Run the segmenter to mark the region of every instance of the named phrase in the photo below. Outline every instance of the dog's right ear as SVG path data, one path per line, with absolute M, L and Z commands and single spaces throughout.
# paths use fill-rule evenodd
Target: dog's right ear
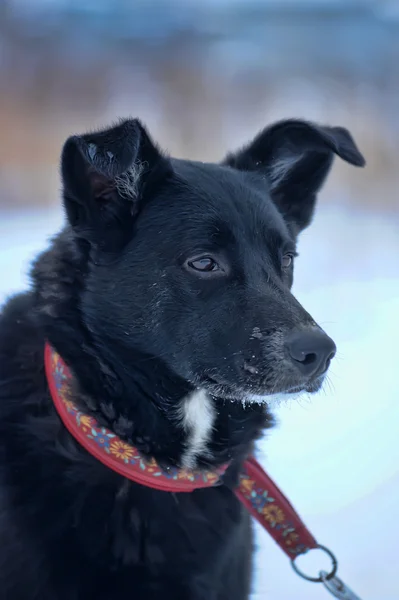
M 310 224 L 313 215 L 317 195 L 327 177 L 335 155 L 355 166 L 361 167 L 365 165 L 365 160 L 348 130 L 341 127 L 327 127 L 300 120 L 291 119 L 278 122 L 260 132 L 253 141 L 240 151 L 228 155 L 223 163 L 240 170 L 258 172 L 268 183 L 271 198 L 293 230 L 297 234 Z
M 143 125 L 137 119 L 122 121 L 119 125 L 99 132 L 70 137 L 64 145 L 61 162 L 64 202 L 68 220 L 78 235 L 103 248 L 112 247 L 123 244 L 131 230 L 132 223 L 140 208 L 143 197 L 144 185 L 153 174 L 163 180 L 172 170 L 170 162 L 153 143 Z

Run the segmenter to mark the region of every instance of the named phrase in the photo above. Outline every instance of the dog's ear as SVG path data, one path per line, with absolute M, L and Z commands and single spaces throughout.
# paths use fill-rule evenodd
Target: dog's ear
M 137 120 L 125 120 L 115 127 L 94 133 L 70 137 L 64 145 L 61 161 L 61 167 L 65 208 L 69 222 L 79 235 L 104 248 L 122 244 L 131 227 L 132 221 L 139 211 L 145 184 L 155 172 L 162 179 L 171 171 L 170 161 L 164 157 L 152 141 L 143 125 Z
M 312 218 L 317 194 L 325 180 L 331 166 L 335 154 L 354 166 L 365 166 L 365 161 L 351 135 L 346 129 L 339 127 L 324 127 L 298 120 L 286 120 L 277 123 L 264 130 L 247 146 L 240 151 L 227 156 L 224 163 L 238 169 L 259 172 L 268 180 L 272 198 L 286 219 L 298 232 L 308 226 Z

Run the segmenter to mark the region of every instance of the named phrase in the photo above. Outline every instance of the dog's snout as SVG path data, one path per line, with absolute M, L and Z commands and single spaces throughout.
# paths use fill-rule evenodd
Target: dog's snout
M 302 374 L 308 377 L 316 377 L 320 376 L 326 372 L 336 352 L 336 346 L 332 339 L 325 334 L 322 330 L 315 329 L 296 331 L 288 336 L 285 343 L 289 356 L 292 361 Z

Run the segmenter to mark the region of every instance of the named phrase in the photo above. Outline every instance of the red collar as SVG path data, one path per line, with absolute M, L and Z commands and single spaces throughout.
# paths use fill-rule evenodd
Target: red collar
M 160 467 L 154 459 L 145 459 L 135 447 L 126 443 L 111 431 L 100 426 L 94 418 L 81 411 L 71 400 L 70 389 L 72 374 L 60 355 L 46 342 L 45 351 L 45 369 L 50 392 L 56 409 L 63 423 L 73 437 L 91 454 L 106 466 L 123 476 L 139 484 L 167 492 L 191 492 L 197 489 L 215 486 L 221 482 L 221 478 L 228 465 L 214 471 L 201 471 L 172 468 L 167 470 Z M 261 467 L 254 457 L 249 457 L 245 462 L 239 477 L 239 485 L 235 492 L 240 501 L 271 535 L 283 550 L 291 559 L 318 545 L 287 499 Z
M 160 467 L 154 459 L 147 459 L 133 446 L 120 439 L 117 435 L 108 429 L 100 426 L 94 418 L 81 411 L 71 399 L 70 389 L 72 374 L 60 355 L 47 343 L 45 347 L 45 369 L 50 392 L 56 409 L 63 423 L 73 437 L 91 454 L 106 466 L 128 479 L 145 486 L 168 492 L 191 492 L 197 489 L 215 486 L 220 483 L 220 477 L 225 471 L 228 465 L 213 471 L 203 471 L 172 468 L 166 469 Z

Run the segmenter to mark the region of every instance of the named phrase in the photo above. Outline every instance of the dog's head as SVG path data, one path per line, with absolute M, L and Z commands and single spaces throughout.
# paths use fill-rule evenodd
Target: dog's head
M 335 353 L 335 345 L 294 297 L 291 292 L 298 234 L 311 222 L 318 192 L 326 178 L 335 154 L 353 165 L 364 166 L 364 160 L 347 129 L 333 127 L 322 127 L 302 121 L 291 120 L 280 122 L 263 131 L 243 150 L 228 155 L 220 165 L 172 159 L 160 152 L 139 120 L 126 120 L 110 130 L 68 138 L 61 158 L 66 213 L 74 234 L 90 246 L 90 263 L 81 304 L 82 319 L 96 340 L 124 358 L 126 368 L 135 368 L 133 356 L 149 357 L 155 374 L 158 359 L 174 375 L 194 388 L 203 388 L 215 396 L 243 401 L 267 401 L 277 394 L 318 390 Z

